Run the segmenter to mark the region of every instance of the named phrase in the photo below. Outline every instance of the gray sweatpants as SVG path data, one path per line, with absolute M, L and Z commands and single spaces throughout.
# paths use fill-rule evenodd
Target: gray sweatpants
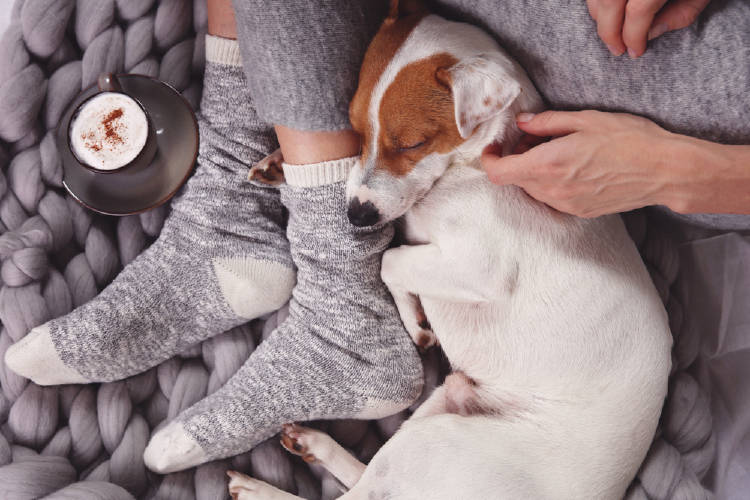
M 694 25 L 653 40 L 644 56 L 636 60 L 612 57 L 600 39 L 583 0 L 441 0 L 427 3 L 440 15 L 484 26 L 525 68 L 551 108 L 568 110 L 593 109 L 634 113 L 652 119 L 669 130 L 709 140 L 737 144 L 750 144 L 750 4 L 745 0 L 713 0 Z M 348 103 L 356 87 L 358 69 L 367 45 L 385 14 L 388 0 L 234 0 L 244 64 L 259 115 L 268 122 L 300 129 L 332 130 L 348 128 Z M 689 219 L 716 227 L 750 229 L 750 215 L 698 215 Z

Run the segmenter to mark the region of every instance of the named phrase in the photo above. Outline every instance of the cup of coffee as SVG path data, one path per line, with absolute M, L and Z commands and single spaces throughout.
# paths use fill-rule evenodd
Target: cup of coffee
M 148 113 L 139 101 L 125 92 L 114 74 L 101 74 L 97 82 L 99 91 L 81 103 L 73 113 L 68 129 L 68 144 L 75 159 L 84 167 L 98 173 L 113 173 L 127 167 L 150 164 L 156 152 L 156 138 Z

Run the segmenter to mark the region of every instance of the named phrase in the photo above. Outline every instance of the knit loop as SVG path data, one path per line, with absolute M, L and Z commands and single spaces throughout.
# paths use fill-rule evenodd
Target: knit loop
M 109 463 L 110 481 L 121 486 L 139 497 L 147 489 L 147 473 L 142 457 L 150 434 L 148 424 L 141 415 L 134 413 L 128 422 L 117 448 L 113 450 Z
M 5 286 L 0 291 L 0 317 L 7 333 L 13 341 L 20 340 L 28 331 L 49 319 L 49 312 L 41 293 L 40 283 L 32 283 L 17 287 Z
M 118 12 L 120 17 L 127 21 L 132 21 L 138 19 L 150 10 L 154 3 L 154 0 L 116 0 Z
M 11 404 L 17 400 L 23 392 L 25 388 L 28 384 L 27 380 L 19 376 L 3 365 L 0 368 L 0 388 L 2 389 L 4 396 Z M 4 356 L 7 349 L 14 342 L 5 328 L 0 333 L 0 360 Z
M 98 481 L 86 481 L 72 484 L 45 497 L 45 500 L 79 500 L 83 499 L 90 500 L 135 500 L 133 496 L 124 489 L 114 484 Z
M 95 83 L 98 76 L 102 73 L 118 73 L 123 71 L 124 53 L 123 54 L 124 38 L 121 28 L 117 26 L 113 26 L 99 34 L 93 39 L 86 49 L 82 61 L 82 80 L 81 85 L 83 89 Z
M 159 79 L 179 90 L 185 89 L 189 85 L 192 68 L 193 40 L 189 39 L 181 42 L 169 49 L 164 55 L 160 68 Z
M 41 452 L 41 455 L 66 457 L 70 452 L 72 448 L 72 436 L 69 427 L 63 427 L 57 431 L 53 437 Z
M 215 461 L 203 465 L 196 468 L 194 479 L 194 486 L 196 498 L 210 500 L 223 500 L 226 496 L 228 479 L 226 475 L 229 465 L 227 461 Z
M 19 460 L 14 456 L 13 463 L 0 467 L 0 498 L 40 498 L 66 486 L 76 480 L 76 471 L 66 459 L 58 456 L 37 456 L 29 457 Z
M 8 27 L 0 40 L 0 60 L 4 62 L 0 67 L 0 82 L 5 82 L 11 77 L 17 74 L 29 65 L 30 57 L 23 40 L 23 35 L 22 28 L 20 23 L 12 23 Z
M 124 432 L 132 413 L 132 405 L 125 382 L 115 382 L 102 385 L 97 394 L 97 408 L 98 420 L 103 444 L 106 450 L 111 454 L 116 448 L 122 439 Z
M 146 236 L 141 226 L 138 216 L 127 216 L 119 219 L 117 223 L 117 234 L 118 252 L 121 263 L 126 265 L 135 259 L 145 247 L 146 243 Z
M 81 91 L 82 83 L 82 61 L 71 61 L 58 68 L 51 76 L 49 82 L 48 91 L 46 97 L 45 114 L 44 118 L 46 128 L 51 129 L 57 127 L 60 122 L 63 113 L 74 97 Z M 55 157 L 57 157 L 57 151 L 55 151 Z
M 35 124 L 35 120 L 43 102 L 46 89 L 46 82 L 42 70 L 35 64 L 30 64 L 18 72 L 8 77 L 0 83 L 0 114 L 3 118 L 0 122 L 0 138 L 8 142 L 12 142 L 20 140 L 31 131 Z
M 208 374 L 201 362 L 194 360 L 190 360 L 183 363 L 174 381 L 174 385 L 170 394 L 170 402 L 167 416 L 171 419 L 183 410 L 187 408 L 205 397 L 208 383 Z
M 74 4 L 73 0 L 37 0 L 25 2 L 21 9 L 21 22 L 24 39 L 29 50 L 37 56 L 43 58 L 50 56 L 55 51 L 62 41 L 69 18 L 73 10 Z
M 41 449 L 53 436 L 57 427 L 58 413 L 58 402 L 56 390 L 52 388 L 43 388 L 33 384 L 28 384 L 22 394 L 15 402 L 11 409 L 8 420 L 9 427 L 13 434 L 13 442 L 37 449 Z
M 154 19 L 151 15 L 137 20 L 128 27 L 125 33 L 124 41 L 125 45 L 124 66 L 127 71 L 131 71 L 136 64 L 145 59 L 151 52 L 153 47 L 154 27 Z
M 164 52 L 169 48 L 175 45 L 182 40 L 188 35 L 192 22 L 192 3 L 184 0 L 161 0 L 156 11 L 154 31 L 154 36 L 158 49 Z
M 77 0 L 76 10 L 75 27 L 76 37 L 79 47 L 86 50 L 95 39 L 99 35 L 112 25 L 115 13 L 115 4 L 114 0 Z
M 47 273 L 47 258 L 45 250 L 37 247 L 35 248 L 24 248 L 14 253 L 11 258 L 3 262 L 0 268 L 0 274 L 4 283 L 8 286 L 18 287 L 42 279 Z
M 94 386 L 85 386 L 74 400 L 70 412 L 69 423 L 72 439 L 72 450 L 70 456 L 71 461 L 79 470 L 89 465 L 98 457 L 102 447 L 102 441 L 96 411 L 96 395 Z

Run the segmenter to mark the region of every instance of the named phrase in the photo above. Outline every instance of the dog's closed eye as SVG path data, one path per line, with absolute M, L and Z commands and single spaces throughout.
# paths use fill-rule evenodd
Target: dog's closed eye
M 405 146 L 399 146 L 397 149 L 398 152 L 403 152 L 417 149 L 426 144 L 427 140 L 421 140 L 421 141 Z

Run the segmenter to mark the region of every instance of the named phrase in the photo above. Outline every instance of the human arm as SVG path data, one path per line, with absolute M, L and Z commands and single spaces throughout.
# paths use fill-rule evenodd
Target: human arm
M 528 194 L 558 210 L 580 216 L 589 217 L 621 212 L 649 205 L 664 205 L 679 213 L 733 213 L 750 214 L 750 146 L 724 145 L 669 132 L 647 119 L 627 114 L 604 113 L 596 111 L 566 112 L 547 111 L 527 120 L 528 116 L 520 116 L 519 127 L 528 134 L 554 138 L 523 153 L 500 158 L 491 150 L 482 155 L 482 163 L 491 181 L 497 184 L 514 184 L 523 188 Z

